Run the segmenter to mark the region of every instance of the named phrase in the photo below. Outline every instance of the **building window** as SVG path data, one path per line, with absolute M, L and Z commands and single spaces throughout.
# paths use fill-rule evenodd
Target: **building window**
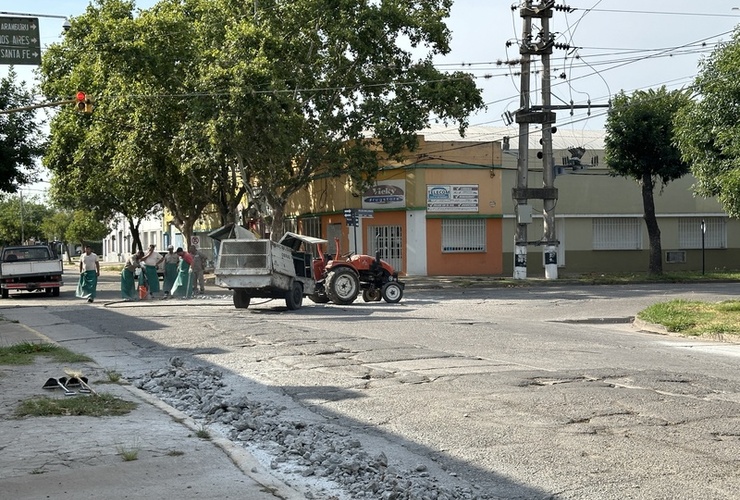
M 305 217 L 300 219 L 301 223 L 302 230 L 302 234 L 308 236 L 319 238 L 321 238 L 321 221 L 320 217 Z
M 486 252 L 486 219 L 442 219 L 442 240 L 441 244 L 443 253 Z
M 639 250 L 643 248 L 642 239 L 642 219 L 636 218 L 614 217 L 616 218 L 595 218 L 592 220 L 593 234 L 593 246 L 594 250 Z
M 727 248 L 727 230 L 726 225 L 727 219 L 723 217 L 685 217 L 678 220 L 679 249 L 702 249 L 702 219 L 705 223 L 704 240 L 704 248 L 719 249 Z

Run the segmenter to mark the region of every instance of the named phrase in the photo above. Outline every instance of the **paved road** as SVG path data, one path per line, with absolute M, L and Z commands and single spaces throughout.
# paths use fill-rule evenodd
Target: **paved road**
M 287 312 L 281 300 L 256 304 L 245 310 L 234 310 L 230 298 L 212 289 L 204 300 L 117 303 L 115 278 L 104 278 L 100 298 L 94 305 L 73 299 L 69 290 L 56 298 L 21 297 L 0 303 L 0 314 L 20 321 L 109 367 L 113 363 L 128 376 L 159 367 L 169 356 L 185 354 L 220 367 L 247 386 L 265 388 L 290 397 L 306 409 L 377 438 L 386 439 L 438 464 L 452 476 L 470 481 L 485 491 L 505 498 L 694 499 L 736 498 L 740 487 L 740 376 L 737 369 L 740 345 L 685 339 L 638 332 L 627 321 L 650 303 L 678 297 L 701 300 L 737 298 L 736 284 L 543 287 L 539 288 L 410 290 L 399 305 L 358 302 L 348 307 L 308 304 L 299 311 Z

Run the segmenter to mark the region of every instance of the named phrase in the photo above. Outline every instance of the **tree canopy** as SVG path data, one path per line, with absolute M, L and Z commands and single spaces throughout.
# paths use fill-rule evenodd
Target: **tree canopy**
M 606 121 L 605 160 L 613 175 L 631 178 L 640 183 L 643 201 L 644 217 L 650 242 L 649 273 L 662 274 L 662 251 L 659 228 L 655 212 L 654 193 L 656 185 L 664 185 L 687 174 L 690 166 L 682 160 L 680 152 L 675 144 L 673 122 L 678 111 L 689 102 L 689 95 L 684 91 L 668 91 L 663 87 L 657 90 L 638 91 L 629 96 L 623 92 L 615 97 Z
M 15 193 L 18 187 L 35 181 L 37 168 L 36 163 L 43 151 L 43 137 L 41 131 L 41 122 L 38 121 L 34 110 L 10 111 L 28 106 L 33 103 L 33 97 L 30 91 L 26 89 L 23 82 L 16 82 L 17 75 L 11 66 L 6 76 L 0 79 L 0 111 L 8 111 L 0 115 L 0 192 Z
M 691 170 L 697 181 L 695 188 L 696 193 L 705 197 L 716 197 L 726 212 L 732 217 L 740 218 L 740 30 L 736 30 L 731 41 L 719 45 L 711 55 L 703 61 L 693 87 L 697 98 L 680 112 L 676 121 L 677 144 L 685 161 L 691 164 Z
M 63 42 L 47 51 L 42 68 L 42 88 L 48 97 L 59 98 L 83 89 L 95 99 L 95 110 L 90 116 L 63 109 L 52 122 L 52 144 L 44 162 L 55 173 L 55 191 L 59 196 L 105 213 L 115 210 L 134 220 L 156 205 L 166 208 L 186 238 L 207 205 L 215 202 L 223 216 L 236 209 L 244 192 L 261 196 L 271 210 L 275 237 L 280 235 L 284 207 L 290 195 L 307 186 L 317 174 L 348 175 L 359 189 L 377 174 L 379 148 L 393 156 L 416 146 L 416 132 L 434 120 L 457 123 L 463 131 L 470 113 L 483 105 L 480 93 L 469 74 L 440 72 L 432 65 L 432 55 L 449 52 L 450 33 L 443 21 L 449 14 L 451 0 L 342 1 L 338 0 L 261 0 L 255 3 L 230 0 L 163 0 L 147 10 L 134 12 L 134 2 L 122 0 L 94 0 L 84 15 L 74 18 Z

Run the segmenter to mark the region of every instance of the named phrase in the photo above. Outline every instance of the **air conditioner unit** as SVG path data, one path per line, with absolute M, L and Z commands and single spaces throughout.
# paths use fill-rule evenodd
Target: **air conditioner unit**
M 666 260 L 665 258 L 666 263 L 686 263 L 686 251 L 667 251 L 666 254 Z

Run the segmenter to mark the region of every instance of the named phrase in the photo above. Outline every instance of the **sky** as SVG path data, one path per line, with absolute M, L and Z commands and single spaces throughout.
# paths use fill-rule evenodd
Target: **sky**
M 740 16 L 740 0 L 649 0 L 575 0 L 557 3 L 576 9 L 570 13 L 555 11 L 550 21 L 550 31 L 556 34 L 556 42 L 572 48 L 565 50 L 555 49 L 551 59 L 552 104 L 607 104 L 611 96 L 623 91 L 627 93 L 665 86 L 670 90 L 690 86 L 698 72 L 700 59 L 709 55 L 719 41 L 729 41 Z M 523 24 L 518 8 L 512 9 L 513 3 L 499 0 L 455 0 L 447 23 L 452 33 L 450 54 L 433 59 L 440 70 L 462 70 L 474 74 L 487 107 L 470 118 L 470 125 L 505 126 L 502 114 L 518 109 L 521 79 L 518 66 L 505 63 L 518 59 Z M 23 2 L 0 1 L 0 16 L 22 13 L 39 15 L 42 52 L 44 46 L 61 40 L 63 19 L 41 17 L 41 15 L 74 16 L 83 13 L 89 2 L 82 0 L 27 0 Z M 603 130 L 606 111 L 603 107 L 589 110 L 557 111 L 557 126 L 583 130 Z M 541 104 L 541 73 L 531 77 L 531 104 Z M 34 79 L 32 66 L 16 66 L 19 76 L 30 84 Z M 152 7 L 156 0 L 140 0 L 135 4 L 140 8 Z M 8 66 L 0 66 L 0 75 L 6 75 Z M 540 70 L 536 60 L 532 70 Z

